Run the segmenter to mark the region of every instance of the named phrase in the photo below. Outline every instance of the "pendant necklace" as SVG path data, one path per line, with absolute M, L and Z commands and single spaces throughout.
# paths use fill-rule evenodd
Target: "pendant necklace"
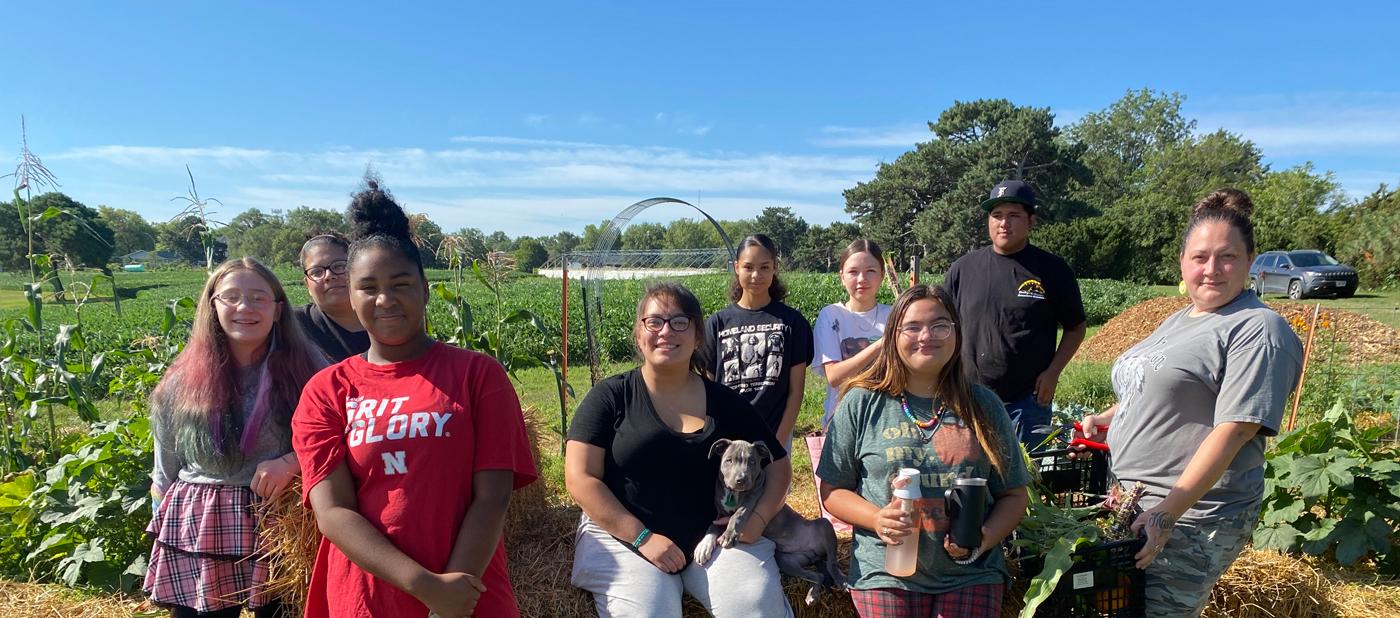
M 917 427 L 922 439 L 931 443 L 934 436 L 940 427 L 943 415 L 946 410 L 946 406 L 938 405 L 933 407 L 932 413 L 933 417 L 926 421 L 920 421 L 913 415 L 905 395 L 901 394 L 900 399 L 901 407 L 904 414 L 908 419 L 912 423 Z

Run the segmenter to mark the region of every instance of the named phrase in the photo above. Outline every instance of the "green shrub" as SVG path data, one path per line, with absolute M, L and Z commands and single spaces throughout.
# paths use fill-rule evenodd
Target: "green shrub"
M 1076 405 L 1083 406 L 1096 411 L 1102 410 L 1116 401 L 1110 378 L 1111 365 L 1107 363 L 1071 362 L 1061 375 L 1055 394 L 1055 401 L 1062 406 Z

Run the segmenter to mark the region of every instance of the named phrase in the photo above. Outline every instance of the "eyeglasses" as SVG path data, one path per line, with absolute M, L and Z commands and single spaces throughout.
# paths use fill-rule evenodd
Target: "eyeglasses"
M 329 274 L 333 274 L 337 276 L 343 276 L 347 271 L 347 260 L 339 260 L 334 262 L 329 266 L 314 266 L 305 270 L 304 273 L 309 279 L 316 281 L 320 281 L 326 278 Z
M 956 323 L 952 321 L 944 320 L 940 320 L 926 324 L 914 323 L 909 323 L 901 325 L 898 330 L 902 335 L 913 338 L 917 338 L 924 330 L 928 330 L 932 338 L 936 340 L 943 340 L 947 339 L 953 335 Z
M 643 325 L 648 331 L 655 333 L 661 332 L 664 326 L 668 324 L 673 332 L 684 332 L 688 330 L 691 324 L 691 317 L 684 315 L 670 316 L 672 317 L 648 316 L 640 319 Z
M 214 298 L 230 307 L 235 307 L 246 301 L 250 306 L 259 307 L 263 307 L 275 301 L 273 295 L 267 292 L 256 291 L 245 294 L 243 291 L 235 289 L 229 289 L 214 295 Z

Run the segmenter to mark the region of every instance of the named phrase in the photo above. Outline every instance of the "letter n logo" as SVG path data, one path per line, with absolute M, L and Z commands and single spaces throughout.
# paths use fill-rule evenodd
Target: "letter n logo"
M 396 451 L 392 453 L 380 453 L 384 464 L 384 475 L 405 474 L 407 471 L 405 461 L 406 451 Z

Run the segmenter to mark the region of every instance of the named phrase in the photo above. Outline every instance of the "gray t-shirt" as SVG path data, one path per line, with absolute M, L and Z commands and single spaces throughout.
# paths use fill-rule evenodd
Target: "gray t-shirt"
M 153 425 L 155 466 L 152 478 L 154 487 L 163 494 L 177 478 L 189 483 L 239 486 L 248 486 L 258 465 L 262 462 L 282 456 L 290 452 L 290 426 L 279 426 L 272 414 L 268 416 L 250 454 L 246 455 L 237 469 L 227 473 L 218 472 L 211 465 L 218 454 L 207 453 L 191 458 L 181 456 L 175 442 L 175 432 L 159 421 L 167 416 L 157 409 L 159 402 L 151 400 Z M 253 408 L 259 384 L 260 364 L 240 371 L 242 382 L 242 409 L 236 411 L 239 423 L 243 422 L 244 415 Z
M 917 555 L 917 570 L 911 577 L 895 577 L 884 571 L 885 545 L 873 531 L 857 527 L 853 533 L 853 553 L 848 580 L 854 589 L 897 588 L 927 594 L 942 594 L 972 585 L 1004 583 L 1007 577 L 1002 552 L 993 550 L 971 565 L 956 565 L 941 544 L 950 524 L 944 506 L 944 491 L 958 478 L 978 477 L 988 479 L 988 514 L 997 495 L 1031 482 L 1008 414 L 996 394 L 981 386 L 973 386 L 975 403 L 988 413 L 1000 438 L 1001 456 L 1009 468 L 1004 475 L 995 473 L 973 430 L 950 412 L 944 414 L 936 432 L 922 431 L 904 416 L 899 398 L 855 387 L 838 402 L 816 473 L 825 483 L 853 491 L 874 505 L 883 506 L 891 502 L 891 482 L 900 468 L 919 468 L 921 497 L 917 504 L 922 522 Z M 913 396 L 907 398 L 914 416 L 930 419 L 933 401 Z
M 1204 523 L 1248 509 L 1263 499 L 1265 437 L 1277 435 L 1289 396 L 1301 373 L 1302 345 L 1286 321 L 1248 291 L 1218 310 L 1193 317 L 1190 306 L 1170 316 L 1151 335 L 1122 354 L 1112 366 L 1112 383 L 1120 405 L 1105 439 L 1112 451 L 1112 471 L 1121 483 L 1143 482 L 1148 490 L 1140 505 L 1149 509 L 1163 500 L 1214 427 L 1227 422 L 1247 422 L 1262 425 L 1256 436 L 1243 446 L 1219 481 L 1183 516 L 1183 520 Z

